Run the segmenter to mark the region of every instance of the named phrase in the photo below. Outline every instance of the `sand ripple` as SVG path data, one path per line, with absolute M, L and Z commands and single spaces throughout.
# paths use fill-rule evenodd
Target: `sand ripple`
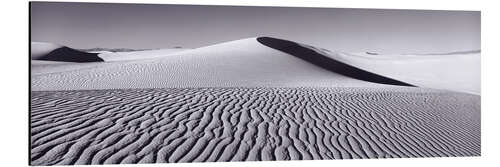
M 144 89 L 77 91 L 48 91 L 32 92 L 31 129 L 31 165 L 106 164 L 132 163 L 234 161 L 321 159 L 382 158 L 403 157 L 480 156 L 480 96 L 458 93 L 428 90 L 417 88 L 405 88 L 393 90 L 353 88 L 214 88 L 180 88 L 176 89 Z

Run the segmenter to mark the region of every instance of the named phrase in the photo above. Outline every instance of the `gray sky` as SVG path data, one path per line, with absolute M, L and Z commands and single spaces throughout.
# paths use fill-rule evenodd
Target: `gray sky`
M 218 6 L 210 6 L 131 4 L 64 3 L 31 2 L 31 41 L 49 42 L 60 44 L 75 48 L 92 48 L 96 47 L 117 48 L 168 48 L 178 46 L 193 48 L 244 38 L 262 36 L 268 36 L 286 39 L 332 50 L 355 52 L 369 51 L 387 53 L 433 53 L 472 50 L 480 50 L 480 12 L 476 11 L 387 10 L 379 9 L 306 8 L 250 7 Z

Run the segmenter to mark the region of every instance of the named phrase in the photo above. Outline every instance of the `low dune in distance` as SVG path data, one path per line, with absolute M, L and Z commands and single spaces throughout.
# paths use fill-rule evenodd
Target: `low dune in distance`
M 56 61 L 65 62 L 100 62 L 105 61 L 99 57 L 97 53 L 90 53 L 81 51 L 71 48 L 54 44 L 39 42 L 31 42 L 31 59 L 36 60 Z

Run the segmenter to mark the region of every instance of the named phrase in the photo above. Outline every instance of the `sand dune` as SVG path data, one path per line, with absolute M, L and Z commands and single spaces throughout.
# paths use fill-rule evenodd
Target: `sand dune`
M 407 55 L 391 55 L 360 53 L 355 54 L 331 51 L 290 41 L 266 37 L 239 40 L 195 49 L 166 49 L 109 53 L 99 53 L 97 58 L 110 63 L 94 64 L 76 64 L 38 68 L 32 69 L 34 82 L 33 90 L 71 90 L 94 89 L 135 88 L 194 87 L 216 87 L 220 86 L 231 87 L 244 87 L 267 86 L 278 87 L 311 86 L 327 87 L 336 86 L 363 86 L 368 83 L 357 81 L 361 80 L 376 83 L 449 90 L 476 94 L 480 94 L 480 52 L 460 52 L 447 54 Z M 285 50 L 287 42 L 294 50 Z M 261 39 L 275 40 L 274 44 Z M 65 84 L 59 84 L 57 80 L 64 80 Z M 154 82 L 159 79 L 166 82 Z M 128 83 L 122 83 L 125 79 Z
M 104 60 L 103 59 L 99 57 L 97 53 L 90 53 L 79 51 L 78 50 L 67 47 L 63 47 L 56 49 L 45 55 L 39 58 L 38 60 L 58 61 L 69 62 L 101 62 Z
M 456 52 L 440 54 L 407 54 L 393 55 L 381 54 L 359 53 L 354 54 L 335 51 L 331 51 L 302 44 L 297 44 L 313 50 L 322 55 L 357 68 L 366 71 L 412 85 L 426 88 L 441 89 L 476 94 L 480 95 L 480 88 L 481 64 L 480 51 Z
M 184 87 L 337 87 L 341 86 L 354 87 L 383 87 L 388 85 L 363 81 L 336 73 L 330 71 L 288 54 L 261 44 L 254 37 L 190 50 L 175 52 L 160 58 L 131 61 L 120 61 L 88 64 L 82 63 L 65 66 L 53 67 L 49 70 L 39 69 L 44 72 L 37 72 L 33 68 L 32 83 L 32 90 L 73 90 L 106 89 L 139 88 L 161 88 Z
M 413 85 L 396 80 L 361 69 L 348 64 L 343 63 L 318 52 L 313 49 L 304 46 L 294 42 L 285 40 L 267 37 L 261 37 L 256 39 L 261 43 L 267 46 L 284 52 L 326 69 L 339 74 L 353 78 L 361 80 L 366 81 L 385 84 L 407 86 L 413 86 Z
M 40 42 L 31 42 L 31 59 L 34 60 L 56 61 L 61 62 L 101 62 L 104 60 L 98 57 L 98 53 L 88 53 L 64 46 L 59 45 L 55 44 Z
M 56 44 L 49 43 L 43 42 L 31 42 L 31 60 L 41 60 L 59 62 L 89 62 L 112 61 L 125 61 L 146 59 L 157 58 L 165 56 L 171 53 L 188 50 L 190 50 L 185 48 L 157 49 L 145 49 L 141 50 L 121 49 L 106 49 L 102 48 L 88 49 L 81 49 L 79 50 Z
M 481 63 L 480 52 L 469 54 L 430 55 L 423 56 L 419 55 L 402 55 L 397 59 L 379 58 L 384 56 L 384 55 L 377 57 L 373 56 L 369 58 L 366 58 L 362 56 L 345 53 L 336 54 L 337 56 L 344 57 L 343 60 L 360 68 L 385 76 L 409 83 L 416 86 L 428 88 L 440 89 L 477 94 L 479 95 L 481 90 L 481 69 L 480 67 Z
M 33 165 L 106 164 L 129 163 L 177 162 L 234 161 L 320 159 L 459 156 L 480 156 L 480 97 L 475 95 L 411 88 L 387 89 L 341 88 L 320 89 L 315 88 L 183 88 L 181 89 L 150 89 L 71 91 L 54 91 L 33 92 L 32 97 L 31 130 L 31 160 Z

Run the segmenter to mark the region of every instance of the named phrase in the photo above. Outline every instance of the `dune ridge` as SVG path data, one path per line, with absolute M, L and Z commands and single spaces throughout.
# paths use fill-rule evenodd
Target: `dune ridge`
M 181 88 L 177 89 L 136 89 L 114 90 L 64 91 L 37 91 L 32 93 L 31 132 L 31 165 L 109 164 L 136 163 L 240 161 L 371 158 L 473 156 L 480 156 L 480 97 L 475 95 L 431 90 L 402 88 L 395 89 L 339 88 Z
M 300 44 L 294 42 L 281 39 L 274 38 L 268 37 L 260 37 L 256 40 L 264 45 L 284 52 L 297 57 L 304 60 L 336 73 L 360 80 L 378 83 L 385 84 L 397 85 L 402 86 L 413 86 L 413 85 L 393 79 L 370 72 L 341 62 L 300 45 Z

